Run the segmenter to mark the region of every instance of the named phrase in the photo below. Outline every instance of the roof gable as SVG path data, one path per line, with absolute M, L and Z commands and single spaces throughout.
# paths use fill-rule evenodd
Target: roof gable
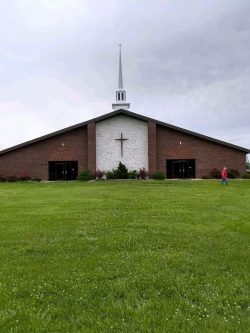
M 65 128 L 51 133 L 17 145 L 11 147 L 0 151 L 0 155 L 25 147 L 34 143 L 39 142 L 75 129 L 88 125 L 90 123 L 94 122 L 96 123 L 119 115 L 123 115 L 147 122 L 151 121 L 161 126 L 165 127 L 190 135 L 209 141 L 225 146 L 238 150 L 242 151 L 247 154 L 250 150 L 246 148 L 242 147 L 226 142 L 213 138 L 194 132 L 176 126 L 148 117 L 129 111 L 121 109 L 114 111 L 103 115 L 75 125 L 71 126 Z

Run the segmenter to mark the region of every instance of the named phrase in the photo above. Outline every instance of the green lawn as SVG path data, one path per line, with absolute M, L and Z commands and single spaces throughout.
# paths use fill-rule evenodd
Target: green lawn
M 129 181 L 53 183 L 0 183 L 0 332 L 92 332 L 144 332 L 250 332 L 250 180 L 232 181 L 229 186 L 221 186 L 218 181 Z

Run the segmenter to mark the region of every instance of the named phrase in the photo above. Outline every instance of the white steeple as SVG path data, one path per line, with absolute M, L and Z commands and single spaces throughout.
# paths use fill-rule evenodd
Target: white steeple
M 127 103 L 126 100 L 126 92 L 123 88 L 123 83 L 122 68 L 121 49 L 121 44 L 119 44 L 120 49 L 119 52 L 119 70 L 118 85 L 118 89 L 116 92 L 116 102 L 112 104 L 113 111 L 114 110 L 123 109 L 128 110 L 130 106 L 130 103 Z
M 119 59 L 119 75 L 118 84 L 118 88 L 119 90 L 123 90 L 123 82 L 122 71 L 122 67 L 121 52 L 121 44 L 119 44 L 120 48 Z

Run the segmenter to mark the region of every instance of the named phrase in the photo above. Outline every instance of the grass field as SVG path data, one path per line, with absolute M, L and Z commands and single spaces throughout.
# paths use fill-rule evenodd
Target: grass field
M 129 181 L 53 183 L 0 183 L 0 332 L 136 332 L 250 332 L 250 180 L 231 182 L 229 186 L 222 186 L 216 181 Z

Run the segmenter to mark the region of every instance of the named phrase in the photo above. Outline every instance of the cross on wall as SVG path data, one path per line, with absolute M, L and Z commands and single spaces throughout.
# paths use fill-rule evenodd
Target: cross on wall
M 119 141 L 120 141 L 121 147 L 121 157 L 123 157 L 123 145 L 124 141 L 130 140 L 127 138 L 123 138 L 123 135 L 121 131 L 121 137 L 117 139 L 114 140 Z

